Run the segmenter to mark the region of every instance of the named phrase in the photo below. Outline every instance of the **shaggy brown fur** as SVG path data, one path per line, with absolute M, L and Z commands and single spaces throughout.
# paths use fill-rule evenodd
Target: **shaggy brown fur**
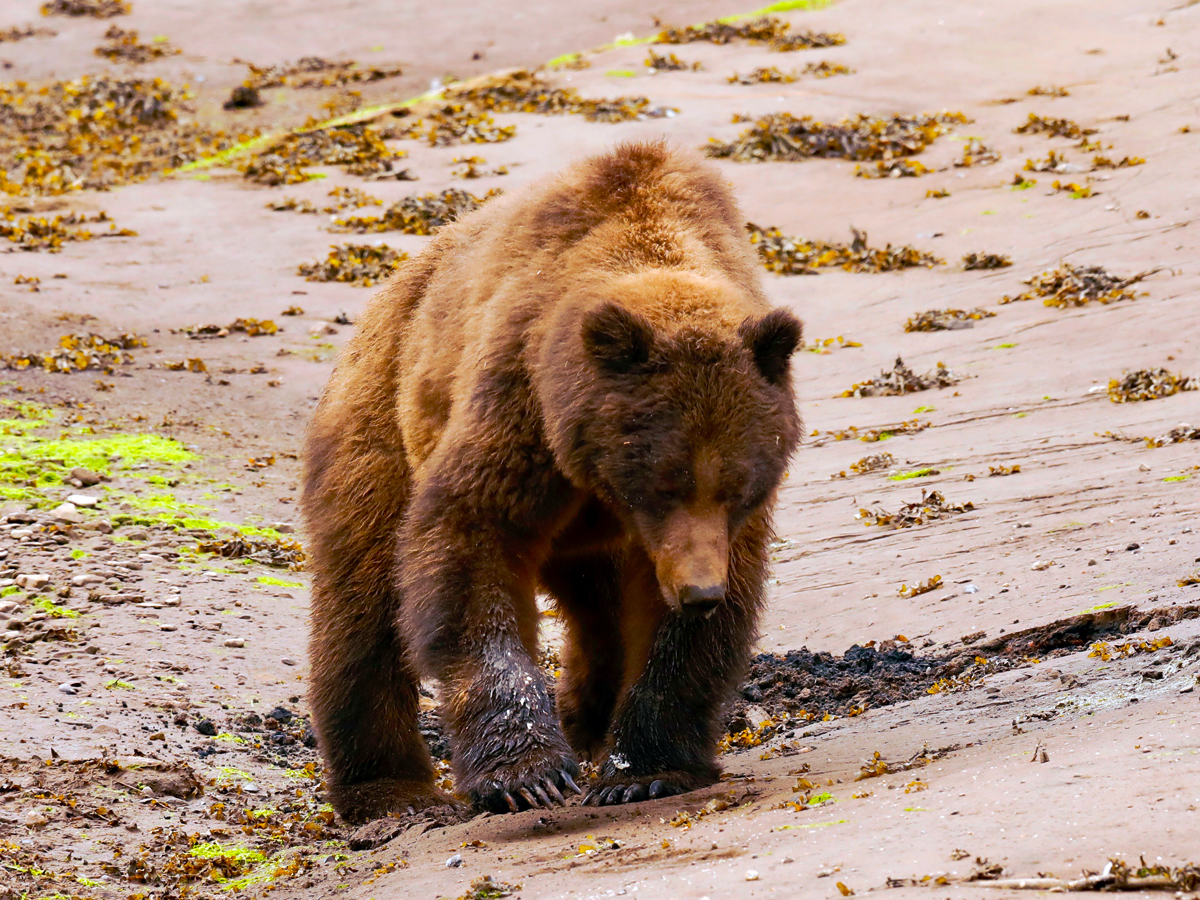
M 718 170 L 690 155 L 652 143 L 628 145 L 576 165 L 551 182 L 499 199 L 447 228 L 370 303 L 322 398 L 309 432 L 304 502 L 313 561 L 312 704 L 334 805 L 350 822 L 448 800 L 433 787 L 430 759 L 417 728 L 418 676 L 436 677 L 442 685 L 442 715 L 451 732 L 456 785 L 476 806 L 500 811 L 558 804 L 578 773 L 576 753 L 601 762 L 601 779 L 587 802 L 620 803 L 695 789 L 718 778 L 715 749 L 720 709 L 745 667 L 763 597 L 774 494 L 800 434 L 788 362 L 801 337 L 798 320 L 767 303 L 739 212 Z M 555 705 L 536 663 L 539 589 L 555 599 L 570 631 Z

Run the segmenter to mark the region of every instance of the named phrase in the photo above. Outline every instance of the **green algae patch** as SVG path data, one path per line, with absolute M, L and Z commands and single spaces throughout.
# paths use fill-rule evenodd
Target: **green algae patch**
M 269 576 L 260 576 L 256 579 L 258 583 L 265 585 L 290 588 L 301 588 L 305 587 L 304 583 L 289 581 Z
M 0 589 L 0 597 L 4 597 L 21 592 L 21 588 L 15 585 L 10 585 Z
M 103 684 L 106 690 L 122 689 L 125 690 L 133 690 L 136 688 L 132 685 L 119 679 L 113 679 Z
M 926 477 L 938 474 L 941 471 L 933 468 L 923 468 L 906 472 L 902 472 L 889 476 L 889 480 L 896 481 L 904 481 L 922 477 Z
M 32 605 L 44 611 L 53 618 L 78 618 L 80 614 L 76 611 L 65 608 L 56 604 L 48 598 L 38 597 L 32 601 Z
M 775 831 L 787 830 L 810 829 L 822 828 L 834 826 L 840 824 L 846 824 L 850 820 L 842 819 L 823 822 L 805 824 L 777 826 Z
M 46 440 L 32 439 L 20 449 L 24 458 L 61 461 L 60 465 L 67 469 L 78 467 L 87 468 L 102 474 L 110 474 L 118 463 L 123 470 L 134 465 L 153 462 L 173 464 L 192 461 L 200 458 L 175 440 L 152 434 L 137 434 L 87 439 L 60 439 Z
M 194 845 L 188 852 L 190 856 L 205 860 L 226 859 L 242 865 L 249 864 L 258 864 L 266 861 L 266 855 L 260 851 L 244 847 L 224 846 L 214 842 L 207 842 Z
M 1118 603 L 1115 601 L 1110 601 L 1105 603 L 1099 604 L 1089 608 L 1082 610 L 1082 613 L 1092 613 L 1115 607 Z

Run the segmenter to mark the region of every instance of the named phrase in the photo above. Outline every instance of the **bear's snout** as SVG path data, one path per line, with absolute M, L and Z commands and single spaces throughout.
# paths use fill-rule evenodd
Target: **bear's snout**
M 679 591 L 679 599 L 682 611 L 686 614 L 695 616 L 710 613 L 725 600 L 725 586 L 721 584 L 708 586 L 701 586 L 689 584 L 683 586 Z

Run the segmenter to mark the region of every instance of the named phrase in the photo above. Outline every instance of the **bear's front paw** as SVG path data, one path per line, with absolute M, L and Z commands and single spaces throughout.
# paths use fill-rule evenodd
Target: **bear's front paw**
M 658 799 L 684 793 L 707 786 L 718 780 L 719 773 L 695 773 L 679 771 L 652 774 L 648 776 L 612 775 L 607 776 L 587 794 L 582 803 L 591 806 L 604 806 Z
M 465 792 L 476 808 L 494 812 L 516 812 L 533 808 L 549 808 L 566 805 L 563 791 L 572 791 L 576 794 L 583 794 L 574 779 L 578 772 L 578 766 L 575 760 L 567 755 L 555 759 L 532 761 L 530 763 L 504 766 L 489 773 L 475 783 L 464 785 Z

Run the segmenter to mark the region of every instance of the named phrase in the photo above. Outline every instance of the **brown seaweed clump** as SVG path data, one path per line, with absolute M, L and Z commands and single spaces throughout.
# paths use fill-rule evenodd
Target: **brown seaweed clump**
M 1159 448 L 1172 444 L 1193 441 L 1200 441 L 1200 427 L 1191 425 L 1187 423 L 1181 423 L 1164 434 L 1157 436 L 1126 436 L 1109 431 L 1097 435 L 1124 442 L 1140 443 L 1144 442 L 1148 448 Z
M 889 160 L 876 162 L 873 167 L 856 166 L 854 174 L 858 177 L 877 178 L 920 177 L 933 171 L 918 160 L 912 159 L 891 159 Z
M 897 513 L 891 514 L 881 509 L 872 510 L 860 509 L 856 516 L 867 525 L 888 526 L 895 528 L 904 528 L 922 524 L 949 516 L 963 513 L 975 509 L 974 503 L 969 502 L 959 505 L 948 504 L 940 491 L 932 491 L 927 493 L 923 492 L 920 500 L 904 504 Z
M 512 139 L 516 133 L 516 125 L 498 126 L 492 117 L 474 105 L 458 103 L 448 103 L 424 114 L 422 118 L 417 119 L 394 131 L 392 136 L 405 139 L 424 140 L 431 146 L 448 146 L 458 143 L 496 143 Z
M 970 138 L 963 147 L 962 157 L 953 164 L 957 168 L 963 168 L 992 165 L 1000 161 L 1001 155 L 996 151 L 977 138 Z
M 1044 134 L 1050 137 L 1080 138 L 1097 133 L 1097 128 L 1086 128 L 1071 120 L 1064 118 L 1047 118 L 1030 113 L 1027 121 L 1014 129 L 1014 133 L 1025 134 Z
M 781 52 L 837 46 L 845 43 L 845 38 L 842 34 L 805 31 L 792 33 L 791 24 L 777 17 L 764 17 L 737 24 L 733 22 L 719 20 L 685 28 L 668 27 L 655 38 L 655 44 L 679 44 L 705 41 L 717 44 L 726 44 L 739 40 L 768 45 L 770 49 Z
M 41 15 L 48 16 L 56 15 L 74 17 L 108 18 L 131 13 L 131 4 L 126 0 L 51 0 L 41 6 Z
M 929 332 L 947 330 L 959 330 L 973 327 L 976 321 L 996 316 L 993 312 L 980 308 L 968 311 L 954 308 L 926 310 L 908 319 L 905 324 L 904 332 Z
M 702 150 L 711 158 L 727 158 L 742 162 L 795 161 L 816 157 L 886 162 L 894 158 L 911 156 L 921 152 L 953 125 L 971 121 L 961 112 L 916 116 L 873 117 L 862 114 L 834 125 L 821 123 L 808 116 L 797 117 L 785 112 L 763 116 L 734 140 L 725 144 L 713 138 Z M 734 121 L 749 121 L 748 117 L 738 116 Z
M 107 76 L 85 77 L 35 86 L 20 81 L 0 87 L 0 192 L 18 195 L 55 195 L 82 189 L 104 189 L 143 178 L 220 151 L 249 136 L 233 135 L 182 121 L 188 111 L 179 93 L 163 80 L 118 79 Z
M 888 469 L 894 464 L 895 460 L 893 454 L 886 452 L 863 457 L 850 465 L 850 472 L 856 475 L 861 475 Z M 844 470 L 830 477 L 834 478 L 846 478 L 847 474 Z
M 595 99 L 582 97 L 574 88 L 553 87 L 540 72 L 518 69 L 468 87 L 452 88 L 445 93 L 448 100 L 496 113 L 525 113 L 545 115 L 579 114 L 589 121 L 613 123 L 641 119 L 673 116 L 677 111 L 671 108 L 659 107 L 651 108 L 649 99 L 622 97 L 611 99 Z
M 261 67 L 246 63 L 250 73 L 243 83 L 244 88 L 259 90 L 281 86 L 300 89 L 314 89 L 346 86 L 350 84 L 369 83 L 401 75 L 403 69 L 374 67 L 360 68 L 355 61 L 332 61 L 317 57 L 303 57 L 295 63 Z
M 35 37 L 53 37 L 58 34 L 51 29 L 26 25 L 22 27 L 13 26 L 5 30 L 0 30 L 0 44 L 8 42 L 16 42 Z
M 965 254 L 962 260 L 964 270 L 986 270 L 1004 268 L 1013 265 L 1010 257 L 1001 254 L 981 253 L 972 253 Z
M 335 281 L 366 287 L 373 286 L 389 278 L 409 256 L 405 253 L 396 251 L 385 245 L 347 244 L 333 247 L 326 259 L 313 264 L 303 264 L 298 267 L 298 273 L 310 281 L 330 282 Z
M 750 85 L 764 83 L 788 83 L 795 82 L 799 77 L 795 72 L 787 73 L 774 66 L 756 68 L 746 75 L 739 75 L 736 71 L 726 79 L 732 84 Z
M 303 569 L 306 558 L 303 548 L 297 541 L 283 537 L 238 535 L 230 538 L 218 538 L 210 541 L 200 540 L 197 547 L 199 552 L 212 554 L 226 558 L 242 558 L 251 559 L 264 565 L 298 571 Z
M 116 224 L 110 224 L 109 231 L 97 233 L 80 226 L 93 223 L 112 222 L 103 210 L 90 217 L 84 214 L 73 213 L 56 215 L 52 219 L 30 215 L 18 221 L 11 210 L 3 210 L 0 214 L 0 236 L 17 245 L 17 249 L 28 251 L 44 250 L 51 253 L 61 252 L 63 243 L 88 240 L 101 237 L 123 237 L 136 236 L 137 232 L 130 229 L 117 229 Z
M 343 166 L 349 174 L 379 179 L 400 176 L 396 162 L 408 155 L 406 151 L 392 151 L 385 143 L 386 134 L 366 123 L 347 125 L 288 134 L 255 155 L 242 165 L 243 176 L 255 182 L 272 186 L 301 183 L 311 179 L 305 167 L 316 165 Z
M 672 52 L 664 56 L 656 53 L 651 49 L 643 63 L 652 73 L 663 71 L 699 71 L 704 68 L 700 62 L 689 63 L 680 59 Z
M 854 385 L 839 396 L 846 397 L 898 396 L 938 388 L 945 388 L 958 383 L 961 379 L 957 376 L 941 362 L 937 363 L 935 369 L 923 375 L 916 374 L 898 356 L 892 370 L 883 370 L 879 376 Z
M 482 197 L 478 197 L 458 188 L 449 188 L 438 194 L 432 193 L 421 196 L 406 197 L 391 206 L 380 216 L 355 216 L 336 220 L 330 230 L 337 232 L 363 233 L 393 231 L 416 235 L 431 235 L 441 227 L 474 210 L 502 192 L 494 188 Z
M 382 205 L 382 200 L 357 188 L 337 187 L 329 192 L 328 196 L 334 198 L 332 204 L 320 207 L 308 200 L 289 197 L 267 203 L 266 208 L 276 211 L 291 211 L 307 214 L 332 214 L 350 208 L 357 208 Z
M 1091 302 L 1108 303 L 1135 299 L 1139 294 L 1128 289 L 1154 272 L 1149 270 L 1127 278 L 1117 277 L 1100 266 L 1078 266 L 1063 262 L 1055 269 L 1044 272 L 1025 281 L 1033 289 L 1013 297 L 1006 296 L 1001 299 L 1000 304 L 1037 299 L 1042 299 L 1046 306 L 1065 308 L 1084 306 Z
M 1182 392 L 1200 390 L 1200 378 L 1183 376 L 1169 371 L 1164 368 L 1138 370 L 1126 373 L 1121 379 L 1110 379 L 1107 392 L 1109 399 L 1115 403 L 1139 402 L 1160 399 Z
M 868 247 L 866 233 L 852 228 L 853 240 L 849 245 L 785 236 L 775 227 L 763 229 L 752 223 L 747 224 L 751 242 L 755 247 L 765 268 L 781 275 L 817 274 L 818 269 L 824 267 L 841 267 L 847 271 L 859 273 L 875 273 L 893 271 L 913 267 L 930 267 L 942 263 L 940 259 L 909 246 L 893 247 L 890 243 L 883 249 Z
M 0 356 L 0 367 L 15 370 L 40 368 L 48 372 L 61 373 L 90 370 L 98 370 L 111 375 L 116 366 L 133 363 L 133 357 L 125 351 L 147 346 L 146 341 L 134 334 L 125 333 L 113 338 L 107 338 L 97 334 L 64 334 L 59 340 L 59 347 L 47 353 L 10 355 Z
M 114 24 L 106 32 L 104 36 L 107 43 L 95 48 L 95 54 L 111 60 L 136 64 L 142 64 L 160 58 L 181 53 L 179 49 L 171 47 L 165 42 L 147 44 L 139 42 L 137 30 L 124 30 Z

